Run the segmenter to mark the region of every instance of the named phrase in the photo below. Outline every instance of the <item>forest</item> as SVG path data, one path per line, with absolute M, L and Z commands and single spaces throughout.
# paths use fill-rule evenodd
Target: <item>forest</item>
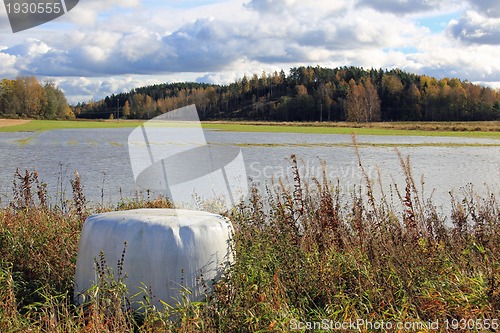
M 246 76 L 226 85 L 189 82 L 166 83 L 136 88 L 129 92 L 108 96 L 102 100 L 83 102 L 70 106 L 62 90 L 57 87 L 54 82 L 48 81 L 41 85 L 35 77 L 19 77 L 14 80 L 4 78 L 0 83 L 0 117 L 11 118 L 62 119 L 85 118 L 90 119 L 126 118 L 131 119 L 148 119 L 186 105 L 195 104 L 202 120 L 218 120 L 317 121 L 344 121 L 361 122 L 384 121 L 476 121 L 500 119 L 500 91 L 456 78 L 437 78 L 409 73 L 399 69 L 365 69 L 358 67 L 325 68 L 308 66 L 292 68 L 287 75 L 284 71 Z
M 409 73 L 399 69 L 365 69 L 358 67 L 325 68 L 308 66 L 292 68 L 287 75 L 283 70 L 279 72 L 254 74 L 250 77 L 246 76 L 230 84 L 220 85 L 201 83 L 166 83 L 137 88 L 129 92 L 109 96 L 101 100 L 82 103 L 72 106 L 73 113 L 79 118 L 112 118 L 149 119 L 166 112 L 190 104 L 195 104 L 202 120 L 230 119 L 237 120 L 302 121 L 350 121 L 359 122 L 382 121 L 475 121 L 500 119 L 500 91 L 456 78 L 437 78 Z
M 4 79 L 0 82 L 0 118 L 21 118 L 44 119 L 71 119 L 75 118 L 73 112 L 68 103 L 64 94 L 52 81 L 48 81 L 42 86 L 35 77 L 19 77 L 14 80 Z

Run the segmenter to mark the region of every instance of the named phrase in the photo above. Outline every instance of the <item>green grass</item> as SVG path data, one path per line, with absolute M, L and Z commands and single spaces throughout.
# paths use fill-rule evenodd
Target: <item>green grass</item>
M 451 122 L 441 123 L 417 122 L 361 124 L 337 123 L 299 123 L 295 124 L 289 123 L 274 123 L 264 122 L 260 123 L 228 122 L 203 122 L 202 127 L 206 129 L 234 132 L 258 132 L 281 133 L 328 134 L 386 135 L 397 136 L 432 136 L 465 137 L 500 139 L 500 130 L 495 128 L 496 123 L 480 122 L 469 123 L 455 123 Z M 13 126 L 0 127 L 0 132 L 12 132 L 25 131 L 34 132 L 61 129 L 110 128 L 135 128 L 144 122 L 136 120 L 114 121 L 67 121 L 45 120 L 34 120 L 25 124 Z
M 21 125 L 0 127 L 0 132 L 35 132 L 62 129 L 77 129 L 100 128 L 133 128 L 138 126 L 144 122 L 142 121 L 74 121 L 52 120 L 33 120 L 29 122 Z
M 448 148 L 471 147 L 500 147 L 500 143 L 470 143 L 438 142 L 409 143 L 380 143 L 358 142 L 357 147 L 392 147 L 396 148 L 401 147 L 441 147 Z M 234 146 L 241 147 L 333 147 L 352 148 L 355 146 L 351 143 L 277 143 L 238 143 Z
M 235 132 L 259 132 L 282 133 L 326 134 L 347 134 L 368 135 L 372 135 L 411 136 L 436 136 L 459 137 L 491 138 L 500 139 L 500 132 L 486 131 L 451 131 L 429 130 L 396 129 L 384 128 L 343 127 L 337 127 L 309 126 L 301 124 L 297 125 L 267 125 L 232 123 L 203 123 L 203 128 L 208 129 Z
M 35 137 L 41 133 L 42 132 L 36 132 L 32 135 L 31 135 L 28 137 L 20 139 L 17 139 L 16 141 L 19 145 L 23 146 L 29 144 Z

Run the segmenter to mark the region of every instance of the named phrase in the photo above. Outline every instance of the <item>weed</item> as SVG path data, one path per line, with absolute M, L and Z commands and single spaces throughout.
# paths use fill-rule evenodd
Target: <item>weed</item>
M 74 171 L 74 179 L 70 181 L 71 183 L 73 194 L 73 200 L 76 212 L 76 214 L 82 217 L 86 209 L 85 204 L 86 206 L 86 200 L 85 195 L 84 195 L 80 177 L 78 171 Z
M 16 170 L 13 182 L 13 199 L 10 205 L 14 210 L 21 210 L 36 206 L 46 208 L 47 206 L 47 191 L 46 189 L 47 185 L 39 180 L 39 176 L 36 171 L 30 172 L 26 169 L 23 175 L 17 168 Z M 36 185 L 36 197 L 33 193 L 33 185 Z

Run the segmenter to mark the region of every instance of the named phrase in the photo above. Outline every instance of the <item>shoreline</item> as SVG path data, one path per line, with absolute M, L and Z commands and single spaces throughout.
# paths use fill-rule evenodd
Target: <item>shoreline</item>
M 500 139 L 500 121 L 470 122 L 387 122 L 365 123 L 331 122 L 280 122 L 258 121 L 235 121 L 221 120 L 219 121 L 202 121 L 202 128 L 210 130 L 216 130 L 232 132 L 259 132 L 282 133 L 327 134 L 387 135 L 392 136 L 434 136 L 457 137 L 468 137 Z M 112 128 L 133 128 L 141 125 L 145 121 L 139 120 L 97 120 L 93 121 L 85 120 L 40 120 L 0 119 L 0 132 L 35 132 L 60 129 Z

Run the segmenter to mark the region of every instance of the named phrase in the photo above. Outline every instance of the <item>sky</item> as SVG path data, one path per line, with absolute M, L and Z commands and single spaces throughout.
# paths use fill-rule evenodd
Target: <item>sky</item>
M 80 0 L 77 6 L 66 14 L 48 23 L 17 33 L 12 33 L 4 5 L 0 5 L 0 78 L 14 78 L 20 75 L 37 77 L 40 82 L 52 80 L 62 89 L 71 104 L 101 99 L 106 96 L 146 85 L 168 82 L 190 81 L 226 84 L 248 75 L 285 70 L 298 66 L 360 66 L 366 68 L 400 68 L 409 72 L 438 77 L 456 77 L 500 89 L 500 1 L 496 0 L 255 0 L 202 1 L 194 0 Z

